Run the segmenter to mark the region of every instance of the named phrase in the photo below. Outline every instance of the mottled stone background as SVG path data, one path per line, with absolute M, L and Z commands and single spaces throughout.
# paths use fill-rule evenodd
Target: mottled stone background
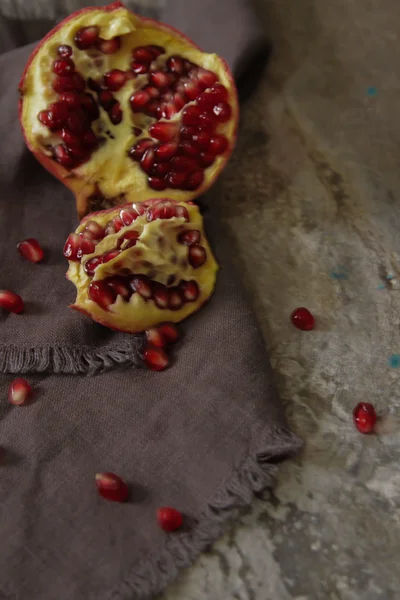
M 263 328 L 281 393 L 292 427 L 307 440 L 302 458 L 284 465 L 275 495 L 265 501 L 256 501 L 253 510 L 163 596 L 163 600 L 394 600 L 400 599 L 400 579 L 398 560 L 400 553 L 400 414 L 399 365 L 400 279 L 399 196 L 400 192 L 399 39 L 400 15 L 397 4 L 389 0 L 259 0 L 258 4 L 275 51 L 258 91 L 244 107 L 237 150 L 220 184 L 223 217 L 232 240 L 232 250 L 245 277 Z M 358 401 L 372 401 L 384 418 L 380 428 L 392 431 L 376 436 L 362 436 L 352 427 L 351 410 Z M 313 332 L 299 332 L 289 324 L 290 311 L 298 305 L 307 305 L 315 314 L 319 327 Z

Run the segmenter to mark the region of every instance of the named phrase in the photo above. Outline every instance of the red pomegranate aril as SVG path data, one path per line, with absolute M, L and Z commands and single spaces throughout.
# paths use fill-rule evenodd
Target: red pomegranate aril
M 222 84 L 216 83 L 212 88 L 201 94 L 197 100 L 197 105 L 204 108 L 208 109 L 212 109 L 216 104 L 220 102 L 224 102 L 228 100 L 228 91 Z
M 298 329 L 307 331 L 313 329 L 315 324 L 314 317 L 308 309 L 304 307 L 298 307 L 292 312 L 291 317 L 292 324 Z
M 155 371 L 162 371 L 168 366 L 169 362 L 168 357 L 165 351 L 161 348 L 149 346 L 144 351 L 143 358 L 145 366 L 149 369 Z
M 81 239 L 82 239 L 79 235 L 75 233 L 71 233 L 68 237 L 66 241 L 64 246 L 63 253 L 66 258 L 71 261 L 78 261 L 78 252 L 80 251 L 81 243 Z
M 156 147 L 155 150 L 156 159 L 161 162 L 169 161 L 176 153 L 178 149 L 178 144 L 175 142 L 165 142 Z
M 200 67 L 199 67 L 197 71 L 197 78 L 203 90 L 210 87 L 214 85 L 217 81 L 217 76 L 212 72 L 207 70 Z
M 188 176 L 189 175 L 185 172 L 181 171 L 180 172 L 176 171 L 171 171 L 166 177 L 166 182 L 168 187 L 170 187 L 174 189 L 178 189 L 182 187 L 186 180 Z
M 78 259 L 82 258 L 83 255 L 87 255 L 93 253 L 95 249 L 95 245 L 94 240 L 83 237 L 83 235 L 80 235 L 80 250 L 78 250 L 78 254 L 77 255 Z
M 115 276 L 107 279 L 108 285 L 114 290 L 115 294 L 121 296 L 123 300 L 128 300 L 132 294 L 132 292 L 127 285 L 123 278 L 124 277 Z
M 82 95 L 75 91 L 67 91 L 69 92 L 65 92 L 60 95 L 60 100 L 67 102 L 68 105 L 76 107 L 80 106 L 82 101 Z
M 121 40 L 118 36 L 111 39 L 107 40 L 100 38 L 96 41 L 96 47 L 103 53 L 107 55 L 113 54 L 119 50 L 121 46 Z
M 196 230 L 186 230 L 182 232 L 181 232 L 178 237 L 178 243 L 188 246 L 199 243 L 201 236 L 200 231 Z
M 43 110 L 38 113 L 38 119 L 41 123 L 47 127 L 51 128 L 51 115 L 48 110 Z
M 200 115 L 200 125 L 201 129 L 205 131 L 212 132 L 215 128 L 216 123 L 215 122 L 215 118 L 211 117 L 208 113 L 204 113 Z
M 162 162 L 160 163 L 155 163 L 153 166 L 152 172 L 152 176 L 163 178 L 170 170 L 170 163 L 168 162 Z
M 110 91 L 101 91 L 99 94 L 99 102 L 102 107 L 107 111 L 113 106 L 116 101 L 113 95 Z
M 214 163 L 215 159 L 215 156 L 209 153 L 201 153 L 198 159 L 199 166 L 206 168 L 210 166 Z
M 145 299 L 147 300 L 152 297 L 152 290 L 150 280 L 144 275 L 138 275 L 133 277 L 131 284 L 132 289 Z
M 23 311 L 24 307 L 24 303 L 21 297 L 17 294 L 9 290 L 0 290 L 0 308 L 13 313 L 17 314 Z
M 167 61 L 166 65 L 169 71 L 171 72 L 179 75 L 183 73 L 184 69 L 184 64 L 182 59 L 178 56 L 171 56 Z
M 115 232 L 119 232 L 124 226 L 124 224 L 120 216 L 116 216 L 111 222 L 115 230 Z
M 170 82 L 168 76 L 165 72 L 161 71 L 154 71 L 150 73 L 149 80 L 151 84 L 158 88 L 164 88 L 168 86 Z
M 109 262 L 117 257 L 120 253 L 120 251 L 118 250 L 111 250 L 103 254 L 102 261 L 104 263 L 105 263 Z
M 103 261 L 101 256 L 99 257 L 94 257 L 90 259 L 84 263 L 84 269 L 86 273 L 90 276 L 93 276 L 96 269 Z
M 125 208 L 120 211 L 120 217 L 122 221 L 125 226 L 128 226 L 139 216 L 133 208 Z M 138 232 L 134 232 L 135 233 L 138 237 Z
M 12 404 L 19 406 L 26 404 L 28 400 L 31 393 L 32 389 L 29 383 L 23 378 L 18 378 L 13 380 L 9 387 L 8 394 L 8 401 Z
M 153 164 L 155 160 L 155 154 L 153 148 L 148 148 L 150 149 L 146 150 L 140 162 L 142 168 L 146 173 L 150 174 L 152 169 Z
M 70 168 L 73 166 L 74 162 L 68 151 L 67 147 L 63 144 L 60 144 L 56 146 L 54 150 L 56 159 L 62 166 L 66 168 Z
M 88 221 L 87 221 L 85 226 L 85 230 L 89 231 L 93 236 L 94 239 L 99 239 L 99 240 L 103 238 L 105 234 L 105 231 L 103 227 L 95 221 L 94 220 L 90 220 Z
M 124 250 L 133 246 L 136 245 L 138 238 L 140 237 L 138 232 L 134 231 L 127 231 L 123 236 L 118 239 L 118 243 L 117 244 L 118 248 L 120 248 L 124 245 Z
M 122 120 L 123 116 L 123 113 L 121 109 L 120 104 L 119 102 L 115 102 L 115 103 L 111 108 L 109 112 L 109 117 L 111 122 L 115 125 L 119 124 Z
M 167 142 L 173 139 L 176 135 L 178 131 L 179 125 L 173 121 L 173 123 L 169 122 L 157 122 L 149 127 L 149 132 L 152 137 L 162 142 Z
M 75 66 L 73 62 L 70 58 L 67 57 L 65 58 L 56 59 L 53 63 L 52 68 L 53 73 L 57 74 L 58 75 L 67 75 L 74 72 L 75 68 Z
M 169 288 L 168 292 L 169 298 L 169 306 L 170 310 L 178 310 L 182 307 L 183 303 L 183 299 L 180 290 L 176 287 L 172 288 Z
M 166 346 L 167 342 L 167 341 L 158 328 L 154 327 L 146 331 L 146 335 L 147 341 L 150 345 L 158 348 L 162 348 Z
M 142 134 L 142 129 L 141 129 L 138 127 L 133 127 L 132 130 L 135 136 L 138 137 Z
M 115 291 L 103 280 L 98 281 L 92 281 L 89 286 L 88 295 L 90 299 L 101 307 L 105 310 L 108 310 L 109 306 L 113 304 L 116 300 L 116 296 Z
M 208 153 L 215 155 L 219 155 L 224 153 L 228 147 L 228 142 L 227 138 L 223 135 L 215 134 L 217 135 L 212 136 L 210 140 L 209 139 L 209 144 L 207 149 Z
M 165 53 L 165 48 L 162 47 L 158 45 L 150 45 L 146 47 L 153 53 L 154 58 L 156 58 L 160 55 L 164 53 Z
M 172 203 L 168 202 L 164 203 L 162 202 L 148 208 L 146 215 L 147 221 L 150 222 L 157 219 L 169 219 L 175 216 L 175 207 Z
M 143 138 L 133 146 L 129 151 L 129 156 L 134 160 L 139 161 L 143 156 L 147 150 L 153 148 L 155 145 L 154 141 L 149 138 Z
M 64 58 L 66 57 L 70 57 L 72 54 L 72 50 L 71 46 L 67 45 L 60 45 L 57 50 L 57 52 L 59 56 Z
M 222 123 L 226 122 L 231 118 L 232 112 L 231 106 L 227 103 L 223 102 L 216 104 L 213 108 L 212 112 L 214 116 L 214 117 L 218 122 Z
M 167 288 L 163 285 L 153 281 L 153 299 L 155 303 L 158 308 L 163 309 L 167 308 L 169 299 L 168 292 Z
M 181 513 L 175 509 L 171 507 L 161 507 L 157 509 L 157 520 L 159 525 L 164 531 L 168 532 L 172 532 L 178 529 L 182 526 L 183 522 L 183 517 Z
M 69 114 L 66 120 L 66 125 L 69 130 L 73 133 L 77 134 L 81 134 L 88 126 L 88 122 L 86 117 L 84 113 L 80 108 Z
M 192 143 L 200 150 L 205 150 L 209 147 L 210 141 L 210 134 L 204 131 L 200 131 L 198 132 L 192 136 Z
M 77 90 L 82 91 L 85 89 L 85 82 L 81 75 L 77 73 L 73 73 L 72 75 L 66 76 L 57 76 L 53 82 L 52 86 L 55 91 L 60 94 L 69 91 Z
M 61 137 L 64 142 L 69 149 L 75 147 L 79 147 L 81 146 L 81 142 L 79 138 L 74 134 L 72 132 L 65 128 L 64 127 L 61 131 Z
M 179 332 L 176 326 L 172 323 L 166 322 L 157 327 L 157 329 L 162 335 L 167 342 L 169 344 L 173 344 L 177 342 L 180 336 L 179 337 Z
M 174 115 L 178 113 L 178 109 L 179 110 L 174 102 L 170 101 L 171 102 L 164 102 L 160 108 L 160 117 L 170 120 Z
M 182 281 L 179 286 L 179 288 L 182 294 L 184 299 L 188 302 L 193 302 L 197 300 L 199 295 L 199 289 L 197 283 L 193 279 L 189 281 Z
M 87 114 L 90 121 L 96 120 L 99 116 L 99 108 L 93 96 L 89 93 L 85 93 L 81 95 L 81 104 Z
M 177 156 L 171 159 L 170 165 L 172 170 L 179 171 L 183 171 L 189 173 L 193 172 L 198 168 L 195 160 L 184 156 Z
M 177 92 L 178 93 L 175 93 L 173 97 L 173 101 L 178 112 L 179 111 L 180 111 L 186 103 L 185 99 L 183 95 Z
M 200 117 L 202 113 L 201 114 L 201 110 L 197 107 L 192 105 L 187 107 L 183 110 L 182 119 L 183 126 L 184 125 L 200 125 L 201 121 Z
M 88 130 L 81 136 L 81 140 L 84 145 L 90 148 L 92 148 L 98 144 L 98 140 L 97 140 L 96 136 L 92 130 Z
M 118 476 L 113 473 L 107 472 L 105 473 L 98 473 L 95 477 L 97 489 L 100 496 L 110 501 L 121 502 L 125 502 L 129 496 L 129 489 L 126 483 Z
M 188 256 L 189 262 L 193 268 L 198 268 L 202 266 L 206 261 L 206 250 L 200 245 L 195 244 L 189 247 Z
M 187 141 L 189 140 L 185 140 L 179 144 L 179 153 L 185 156 L 192 157 L 197 157 L 199 153 L 199 150 L 192 144 L 194 143 Z
M 197 134 L 199 130 L 197 126 L 190 125 L 192 126 L 185 126 L 181 127 L 180 131 L 180 135 L 181 139 L 186 140 L 192 140 L 193 136 Z
M 127 81 L 128 77 L 127 73 L 118 69 L 114 69 L 104 74 L 104 84 L 106 88 L 112 91 L 117 91 L 121 89 Z
M 365 434 L 371 433 L 373 431 L 377 418 L 376 412 L 374 406 L 369 403 L 361 402 L 353 409 L 353 417 L 354 423 L 359 432 Z
M 23 257 L 31 262 L 36 263 L 40 262 L 44 257 L 44 253 L 39 243 L 35 238 L 29 238 L 18 243 L 17 248 L 22 257 Z
M 159 177 L 149 177 L 148 182 L 149 186 L 153 189 L 159 191 L 165 190 L 167 186 L 164 179 Z
M 174 212 L 174 216 L 180 218 L 184 218 L 187 223 L 189 220 L 189 215 L 187 210 L 185 206 L 179 205 L 175 207 Z
M 149 64 L 147 63 L 135 61 L 131 63 L 131 68 L 133 72 L 137 75 L 146 74 L 149 70 Z
M 203 182 L 204 180 L 204 171 L 202 170 L 198 170 L 190 174 L 186 181 L 185 185 L 185 189 L 191 190 L 195 190 L 199 188 Z
M 69 105 L 64 101 L 60 100 L 60 101 L 50 104 L 48 108 L 51 118 L 52 124 L 55 126 L 61 126 L 65 121 L 68 116 L 69 112 Z
M 150 100 L 150 101 L 145 108 L 143 112 L 147 115 L 152 117 L 159 118 L 160 118 L 161 114 L 161 109 L 160 105 L 158 101 L 154 99 L 155 100 Z
M 149 96 L 151 98 L 158 98 L 160 95 L 160 90 L 153 86 L 146 86 L 142 91 L 146 92 Z
M 185 97 L 190 101 L 192 101 L 196 99 L 199 95 L 201 93 L 202 89 L 198 82 L 196 81 L 190 80 L 183 83 Z
M 143 90 L 139 90 L 130 97 L 130 105 L 133 112 L 141 112 L 150 100 L 150 96 L 148 93 Z
M 99 30 L 97 26 L 91 26 L 87 27 L 84 27 L 78 30 L 75 36 L 74 40 L 75 44 L 80 50 L 84 50 L 89 48 L 93 46 L 96 42 L 98 38 Z
M 133 52 L 133 56 L 134 60 L 140 62 L 145 63 L 149 63 L 153 61 L 155 57 L 153 52 L 150 48 L 146 47 L 136 47 Z

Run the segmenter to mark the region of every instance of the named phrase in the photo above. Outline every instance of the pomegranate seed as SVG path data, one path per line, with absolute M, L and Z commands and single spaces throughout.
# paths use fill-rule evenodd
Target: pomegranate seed
M 148 148 L 150 149 L 146 150 L 140 162 L 142 168 L 146 173 L 150 174 L 152 169 L 152 168 L 155 158 L 154 150 L 152 148 Z
M 144 111 L 146 115 L 157 118 L 160 118 L 161 114 L 161 108 L 157 100 L 151 100 L 146 106 Z
M 96 303 L 105 310 L 108 310 L 109 306 L 113 304 L 116 299 L 116 295 L 113 289 L 108 285 L 106 281 L 101 280 L 99 281 L 92 281 L 89 286 L 88 295 L 91 300 Z
M 86 112 L 88 117 L 90 121 L 96 120 L 99 116 L 99 108 L 93 96 L 89 93 L 86 93 L 81 96 L 81 102 L 82 106 Z
M 193 244 L 195 245 L 190 246 L 188 254 L 189 262 L 193 268 L 197 268 L 201 266 L 205 263 L 206 259 L 206 252 L 204 248 L 200 245 Z
M 171 56 L 167 61 L 166 65 L 169 71 L 178 74 L 178 75 L 182 74 L 184 70 L 184 66 L 183 61 L 179 56 Z
M 188 176 L 186 172 L 171 171 L 166 177 L 167 186 L 172 188 L 173 189 L 178 189 L 182 187 L 186 180 Z
M 171 160 L 170 164 L 173 170 L 178 171 L 183 171 L 187 173 L 193 172 L 198 168 L 195 160 L 184 156 L 176 156 Z
M 117 296 L 121 296 L 124 300 L 128 300 L 132 293 L 130 289 L 127 286 L 123 278 L 118 276 L 112 277 L 107 279 L 108 285 L 112 288 Z
M 178 109 L 175 103 L 171 102 L 165 102 L 167 103 L 163 103 L 160 114 L 160 116 L 164 118 L 169 120 L 170 119 L 178 112 Z
M 72 54 L 72 50 L 71 46 L 67 45 L 60 45 L 57 50 L 58 55 L 61 57 L 70 57 Z
M 168 86 L 169 84 L 169 78 L 167 74 L 165 72 L 161 71 L 154 71 L 150 73 L 149 80 L 151 84 L 158 88 L 164 88 Z
M 218 103 L 221 102 L 226 102 L 228 99 L 228 90 L 221 84 L 217 83 L 209 90 L 201 94 L 197 101 L 197 105 L 206 108 L 210 109 Z
M 167 202 L 168 203 L 159 203 L 154 206 L 151 206 L 147 211 L 146 216 L 148 222 L 158 219 L 169 219 L 175 216 L 175 212 L 174 207 L 171 203 Z
M 197 148 L 190 142 L 186 140 L 185 140 L 179 144 L 179 153 L 189 157 L 197 157 L 199 152 Z
M 202 130 L 210 132 L 214 130 L 215 126 L 215 118 L 213 119 L 209 114 L 205 113 L 204 113 L 200 115 L 200 126 Z
M 158 98 L 160 95 L 160 90 L 153 86 L 147 86 L 142 90 L 144 91 L 148 94 L 150 98 Z
M 54 91 L 60 94 L 69 91 L 77 90 L 84 91 L 85 87 L 85 82 L 81 75 L 77 73 L 73 73 L 72 75 L 66 76 L 59 76 L 54 79 L 52 86 Z
M 200 94 L 202 90 L 202 89 L 198 82 L 191 80 L 189 81 L 184 82 L 184 94 L 186 98 L 190 101 L 192 101 L 196 99 Z
M 155 57 L 153 52 L 150 48 L 146 47 L 138 47 L 134 49 L 133 53 L 133 57 L 136 61 L 145 63 L 149 63 L 153 61 Z
M 47 112 L 48 124 L 49 128 L 53 129 L 59 129 L 64 123 L 68 115 L 68 105 L 65 101 L 60 101 L 50 105 Z
M 193 279 L 189 281 L 182 281 L 179 286 L 184 299 L 188 302 L 193 302 L 197 300 L 199 295 L 199 289 L 197 283 Z
M 150 299 L 152 296 L 152 291 L 150 281 L 145 275 L 138 275 L 133 277 L 131 284 L 132 289 L 145 299 Z
M 67 128 L 72 132 L 79 135 L 81 133 L 87 128 L 88 124 L 86 117 L 84 113 L 81 109 L 76 109 L 75 111 L 70 113 L 67 118 L 66 123 Z
M 99 102 L 102 107 L 107 111 L 112 107 L 115 102 L 115 98 L 114 97 L 110 91 L 101 91 L 99 95 Z
M 164 53 L 165 53 L 165 49 L 163 47 L 156 45 L 150 45 L 146 47 L 153 53 L 154 58 L 156 58 L 160 55 Z
M 189 215 L 187 210 L 185 206 L 179 205 L 177 206 L 176 207 L 174 213 L 175 213 L 175 217 L 179 218 L 183 218 L 186 220 L 184 221 L 189 221 Z
M 204 131 L 200 131 L 198 132 L 192 136 L 192 143 L 200 150 L 205 150 L 209 147 L 210 143 L 210 134 Z
M 165 180 L 159 177 L 149 177 L 148 182 L 149 186 L 153 189 L 159 191 L 166 189 L 166 184 Z
M 93 240 L 85 238 L 84 237 L 80 235 L 80 249 L 78 252 L 78 259 L 82 258 L 82 256 L 87 255 L 93 253 L 95 249 L 95 245 L 93 241 Z
M 7 290 L 0 290 L 0 308 L 5 310 L 16 314 L 22 312 L 24 308 L 24 304 L 22 298 L 17 294 L 11 291 Z
M 163 163 L 154 163 L 152 171 L 152 175 L 160 177 L 164 177 L 169 171 L 170 169 L 170 165 L 167 161 Z
M 124 246 L 124 250 L 135 246 L 137 242 L 139 237 L 140 237 L 138 232 L 134 231 L 130 232 L 126 232 L 118 241 L 118 248 L 122 248 L 122 244 Z
M 147 150 L 154 147 L 155 145 L 154 141 L 149 138 L 143 138 L 133 146 L 131 148 L 127 154 L 134 160 L 139 161 L 143 156 Z
M 95 475 L 96 484 L 99 495 L 108 500 L 119 502 L 125 502 L 129 496 L 129 489 L 126 483 L 118 476 L 109 472 L 104 473 L 99 473 Z
M 202 113 L 201 114 L 201 110 L 197 107 L 192 105 L 191 106 L 187 106 L 183 111 L 182 117 L 182 121 L 183 125 L 200 125 L 201 121 L 200 117 Z
M 178 243 L 185 245 L 190 246 L 194 244 L 198 244 L 201 236 L 200 231 L 196 230 L 186 230 L 179 234 L 178 239 Z
M 61 137 L 68 149 L 81 146 L 81 142 L 79 138 L 66 128 L 61 129 Z
M 131 68 L 133 72 L 137 75 L 144 74 L 148 72 L 149 70 L 149 64 L 147 63 L 135 61 L 131 63 Z
M 192 140 L 193 136 L 197 134 L 199 129 L 195 126 L 183 126 L 180 131 L 180 135 L 182 139 L 187 140 Z
M 133 131 L 134 135 L 138 137 L 139 136 L 142 134 L 142 129 L 141 129 L 137 127 L 133 127 Z
M 153 299 L 157 307 L 161 309 L 165 309 L 168 305 L 168 293 L 167 288 L 163 285 L 153 281 Z
M 74 72 L 75 68 L 74 62 L 69 58 L 67 57 L 65 58 L 56 59 L 53 63 L 52 68 L 53 73 L 60 75 L 67 75 Z
M 359 432 L 365 434 L 371 433 L 373 431 L 377 418 L 374 406 L 369 403 L 360 402 L 353 410 L 353 417 L 354 423 Z
M 211 137 L 208 148 L 208 153 L 210 153 L 214 155 L 219 155 L 224 153 L 228 146 L 228 142 L 227 138 L 223 135 L 218 135 L 218 134 Z
M 98 142 L 96 136 L 92 130 L 88 130 L 83 134 L 81 138 L 82 144 L 90 148 L 97 146 Z
M 86 222 L 85 227 L 85 231 L 87 231 L 91 233 L 93 238 L 99 240 L 103 238 L 105 234 L 104 228 L 94 220 L 90 220 Z
M 88 158 L 88 151 L 86 148 L 82 147 L 71 147 L 73 148 L 68 148 L 68 150 L 70 154 L 73 158 L 77 159 L 78 162 Z
M 120 254 L 120 251 L 118 250 L 111 250 L 102 255 L 104 256 L 101 258 L 103 259 L 103 263 L 105 263 L 109 262 L 115 258 Z
M 166 322 L 168 323 L 164 323 L 157 327 L 157 330 L 161 333 L 163 337 L 167 342 L 169 344 L 173 344 L 177 342 L 180 336 L 179 337 L 179 332 L 176 326 L 172 323 Z
M 199 166 L 206 168 L 210 166 L 214 163 L 215 159 L 215 156 L 211 154 L 207 153 L 201 153 L 198 160 Z
M 115 125 L 119 124 L 122 121 L 123 115 L 119 102 L 116 102 L 112 107 L 109 112 L 109 117 L 111 122 Z
M 178 149 L 178 144 L 175 142 L 165 142 L 156 147 L 155 150 L 156 157 L 160 162 L 164 162 L 170 160 L 176 153 Z
M 104 74 L 104 84 L 106 88 L 113 91 L 117 91 L 121 89 L 125 84 L 128 78 L 127 73 L 118 69 L 114 69 Z
M 174 288 L 170 288 L 169 291 L 169 306 L 170 310 L 178 310 L 182 307 L 183 301 L 183 299 L 180 290 L 176 287 Z
M 149 132 L 152 137 L 162 142 L 167 142 L 171 140 L 176 136 L 178 129 L 179 125 L 177 123 L 165 122 L 157 122 L 149 127 Z
M 70 168 L 73 166 L 74 162 L 68 151 L 67 147 L 63 144 L 60 144 L 56 146 L 54 150 L 56 159 L 62 166 L 66 168 Z
M 197 170 L 189 175 L 188 179 L 187 179 L 185 184 L 185 188 L 189 190 L 195 190 L 199 188 L 203 182 L 204 180 L 204 171 L 200 170 Z
M 113 54 L 119 50 L 121 46 L 121 41 L 118 36 L 111 39 L 106 40 L 99 38 L 95 46 L 103 53 L 107 55 Z
M 197 71 L 197 77 L 202 88 L 203 89 L 211 87 L 217 80 L 217 76 L 212 72 L 207 70 L 200 67 L 199 67 Z
M 50 115 L 48 110 L 43 110 L 38 113 L 38 119 L 41 123 L 47 127 L 51 128 L 51 118 L 50 120 L 51 115 Z
M 83 255 L 94 253 L 95 245 L 93 241 L 75 233 L 71 233 L 67 239 L 64 248 L 63 253 L 66 258 L 71 261 L 79 261 Z
M 43 259 L 44 255 L 43 250 L 37 240 L 33 238 L 29 238 L 22 241 L 17 245 L 18 252 L 26 259 L 34 263 L 38 263 Z
M 119 215 L 112 220 L 112 224 L 116 232 L 119 232 L 124 226 L 124 224 Z
M 90 26 L 79 29 L 75 36 L 74 41 L 76 46 L 81 50 L 87 49 L 93 46 L 96 42 L 98 38 L 99 30 L 97 26 Z
M 65 92 L 60 95 L 60 100 L 67 102 L 67 104 L 75 107 L 80 106 L 82 98 L 82 95 L 75 91 L 67 91 L 69 92 Z
M 181 513 L 174 508 L 168 507 L 161 507 L 157 509 L 157 520 L 159 525 L 164 531 L 168 532 L 172 532 L 178 529 L 182 526 L 183 522 L 183 517 Z
M 96 269 L 103 261 L 101 256 L 99 257 L 94 257 L 84 263 L 84 269 L 86 273 L 90 276 L 93 276 Z
M 291 321 L 295 327 L 301 330 L 313 330 L 315 323 L 314 317 L 308 309 L 303 307 L 299 307 L 294 310 L 291 315 Z
M 223 102 L 216 104 L 213 108 L 213 114 L 216 119 L 221 123 L 226 122 L 231 118 L 232 110 L 230 105 L 224 102 Z
M 136 211 L 131 207 L 128 208 L 125 208 L 120 211 L 120 217 L 122 221 L 125 226 L 128 226 L 139 217 Z M 139 234 L 136 232 L 132 232 L 135 233 L 137 237 Z
M 163 349 L 149 346 L 145 349 L 143 357 L 145 365 L 148 369 L 156 371 L 161 371 L 165 369 L 168 365 L 169 361 L 167 355 Z
M 133 94 L 130 98 L 130 105 L 133 112 L 141 112 L 150 100 L 150 97 L 148 93 L 143 90 L 139 90 L 139 91 Z
M 158 328 L 152 328 L 146 331 L 146 337 L 149 344 L 150 345 L 154 347 L 161 348 L 165 346 L 167 342 L 165 338 L 159 330 Z
M 186 103 L 185 99 L 183 95 L 179 93 L 175 93 L 173 99 L 177 111 L 180 111 Z
M 10 384 L 8 392 L 8 401 L 13 404 L 18 406 L 26 404 L 32 389 L 29 383 L 23 378 L 17 378 Z

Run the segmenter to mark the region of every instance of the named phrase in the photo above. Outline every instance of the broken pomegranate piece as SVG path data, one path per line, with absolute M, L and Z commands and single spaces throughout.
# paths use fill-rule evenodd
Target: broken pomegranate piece
M 160 370 L 166 366 L 161 364 L 164 359 L 153 352 L 168 343 L 172 343 L 178 339 L 178 333 L 173 324 L 180 321 L 201 308 L 213 292 L 218 267 L 204 233 L 202 218 L 198 207 L 191 203 L 178 202 L 168 198 L 156 198 L 137 204 L 130 204 L 88 215 L 81 223 L 76 231 L 70 234 L 64 248 L 64 254 L 69 261 L 68 277 L 77 287 L 77 298 L 72 308 L 81 311 L 100 323 L 114 329 L 133 333 L 149 330 L 159 325 L 160 336 L 155 332 L 150 333 L 149 343 L 152 349 L 145 361 L 151 369 Z M 160 344 L 163 337 L 165 344 Z
M 124 8 L 120 1 L 102 8 L 87 8 L 75 13 L 57 25 L 33 52 L 20 82 L 20 118 L 27 145 L 41 163 L 75 193 L 79 215 L 119 204 L 163 196 L 163 190 L 167 190 L 168 196 L 179 201 L 197 197 L 213 183 L 232 152 L 235 141 L 238 117 L 237 95 L 232 76 L 224 60 L 213 54 L 204 53 L 185 36 L 163 24 L 141 18 Z

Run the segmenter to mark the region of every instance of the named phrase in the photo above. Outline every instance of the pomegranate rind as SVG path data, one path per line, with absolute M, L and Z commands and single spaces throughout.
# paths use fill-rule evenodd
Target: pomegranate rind
M 158 219 L 148 222 L 146 215 L 137 218 L 131 225 L 121 228 L 119 232 L 109 235 L 99 242 L 94 253 L 84 256 L 81 262 L 70 261 L 66 277 L 77 287 L 77 297 L 71 308 L 81 312 L 96 321 L 114 330 L 132 333 L 142 332 L 167 321 L 177 323 L 199 310 L 211 298 L 215 285 L 218 265 L 206 238 L 203 227 L 203 220 L 197 205 L 182 202 L 178 204 L 185 207 L 189 215 L 189 223 L 183 218 Z M 147 300 L 135 292 L 127 303 L 119 295 L 114 303 L 106 311 L 88 297 L 88 290 L 90 283 L 120 274 L 122 269 L 128 269 L 135 275 L 145 275 L 154 281 L 167 285 L 168 278 L 173 273 L 176 277 L 176 284 L 181 280 L 195 280 L 199 289 L 199 295 L 195 302 L 186 302 L 179 310 L 159 309 L 153 300 Z M 93 277 L 86 273 L 83 266 L 86 261 L 116 248 L 120 237 L 131 231 L 137 231 L 140 236 L 135 246 L 123 251 L 116 257 L 108 262 L 97 267 Z M 187 229 L 195 229 L 201 231 L 201 244 L 206 250 L 207 259 L 203 265 L 193 269 L 188 260 L 188 247 L 177 242 L 178 236 Z M 84 232 L 87 220 L 95 221 L 105 228 L 111 219 L 119 215 L 120 211 L 132 205 L 125 206 L 92 213 L 82 220 L 76 232 Z
M 86 8 L 72 14 L 50 31 L 35 49 L 30 57 L 20 82 L 20 120 L 26 143 L 41 164 L 68 187 L 76 196 L 78 215 L 82 217 L 99 205 L 92 198 L 103 198 L 102 207 L 111 206 L 122 203 L 143 201 L 149 198 L 166 195 L 163 191 L 157 192 L 149 187 L 147 174 L 127 156 L 127 152 L 137 138 L 133 135 L 134 115 L 129 107 L 129 98 L 135 90 L 142 87 L 143 81 L 139 78 L 129 80 L 120 90 L 112 93 L 123 109 L 122 124 L 114 125 L 107 121 L 107 127 L 113 137 L 95 151 L 90 160 L 70 170 L 53 160 L 51 152 L 44 147 L 61 141 L 36 119 L 39 112 L 58 99 L 51 86 L 51 67 L 58 46 L 68 44 L 74 48 L 73 59 L 78 71 L 83 71 L 83 63 L 88 60 L 86 52 L 76 50 L 73 40 L 79 28 L 96 25 L 100 28 L 100 37 L 106 39 L 119 35 L 122 41 L 120 50 L 111 55 L 102 56 L 103 66 L 96 72 L 91 72 L 86 63 L 84 70 L 85 76 L 94 78 L 115 68 L 126 71 L 130 48 L 156 43 L 165 47 L 166 53 L 162 55 L 165 60 L 171 55 L 178 54 L 198 65 L 215 73 L 220 81 L 228 90 L 228 102 L 232 109 L 232 115 L 228 122 L 219 124 L 218 133 L 225 135 L 228 140 L 228 147 L 205 172 L 204 182 L 195 190 L 167 189 L 168 196 L 179 201 L 186 201 L 200 196 L 211 186 L 226 163 L 234 147 L 236 136 L 239 110 L 236 88 L 227 63 L 217 55 L 204 53 L 188 38 L 173 28 L 150 19 L 140 17 L 124 8 L 120 1 L 105 7 Z M 91 124 L 97 135 L 102 118 Z

